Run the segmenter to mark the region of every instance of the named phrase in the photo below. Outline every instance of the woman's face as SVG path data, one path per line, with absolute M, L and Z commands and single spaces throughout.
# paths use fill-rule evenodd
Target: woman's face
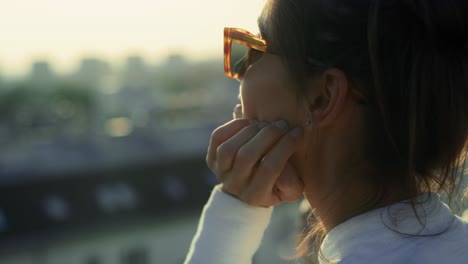
M 304 183 L 307 191 L 308 185 L 313 186 L 310 181 L 312 177 L 303 177 L 306 175 L 313 175 L 316 170 L 318 159 L 314 158 L 319 154 L 320 150 L 316 145 L 316 138 L 311 136 L 310 127 L 306 127 L 306 122 L 311 119 L 308 102 L 313 97 L 310 97 L 316 89 L 311 88 L 319 86 L 319 78 L 309 78 L 306 82 L 308 91 L 304 94 L 297 92 L 299 87 L 292 79 L 281 56 L 266 53 L 246 70 L 241 81 L 239 98 L 241 102 L 243 118 L 252 119 L 269 123 L 279 120 L 283 120 L 287 122 L 290 130 L 296 127 L 302 128 L 305 133 L 302 146 L 290 157 L 289 162 L 295 170 Z

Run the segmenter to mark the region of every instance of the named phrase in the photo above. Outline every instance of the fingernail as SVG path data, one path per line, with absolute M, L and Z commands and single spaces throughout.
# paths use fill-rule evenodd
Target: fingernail
M 274 121 L 275 126 L 279 128 L 283 129 L 287 127 L 287 125 L 286 121 L 282 120 L 280 120 L 275 122 Z
M 258 122 L 258 121 L 254 119 L 253 120 L 249 120 L 249 122 L 251 125 L 259 123 Z
M 300 128 L 293 128 L 295 129 L 291 130 L 291 132 L 290 132 L 293 137 L 300 137 L 302 134 L 302 129 Z
M 263 128 L 267 127 L 268 125 L 269 124 L 263 121 L 258 124 L 258 128 L 262 129 Z

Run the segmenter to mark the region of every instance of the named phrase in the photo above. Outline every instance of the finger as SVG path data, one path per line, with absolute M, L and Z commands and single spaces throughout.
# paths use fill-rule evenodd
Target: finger
M 255 189 L 261 192 L 267 192 L 262 195 L 271 194 L 276 181 L 283 170 L 287 161 L 295 151 L 301 142 L 302 136 L 302 129 L 296 128 L 283 136 L 264 158 L 258 167 L 253 178 L 252 179 L 251 188 Z
M 242 129 L 250 124 L 251 121 L 244 119 L 237 119 L 229 122 L 221 126 L 214 130 L 211 136 L 207 154 L 206 159 L 209 168 L 212 168 L 216 159 L 216 152 L 219 145 L 230 138 L 237 133 Z
M 225 172 L 231 170 L 233 166 L 234 161 L 236 158 L 238 150 L 258 133 L 259 127 L 254 123 L 244 128 L 236 134 L 229 139 L 224 142 L 217 148 L 216 157 L 216 164 L 218 172 Z
M 248 171 L 250 176 L 252 170 L 257 163 L 261 160 L 264 154 L 268 152 L 271 148 L 287 131 L 287 124 L 284 120 L 280 120 L 269 125 L 263 122 L 259 123 L 260 132 L 259 132 L 248 142 L 240 148 L 237 154 L 234 166 L 234 169 L 241 169 L 245 171 Z
M 259 192 L 254 190 L 254 188 L 243 194 L 242 194 L 240 198 L 247 203 L 253 206 L 264 206 L 262 207 L 274 206 L 283 202 L 294 202 L 301 198 L 303 194 L 304 190 L 304 184 L 297 172 L 294 168 L 290 163 L 291 162 L 286 162 L 283 170 L 275 183 L 275 184 L 271 193 L 267 193 L 263 196 L 259 195 Z
M 294 202 L 302 196 L 304 189 L 304 184 L 297 172 L 294 168 L 290 163 L 291 162 L 286 162 L 283 170 L 275 183 L 275 190 L 277 190 L 277 194 L 282 202 L 283 201 Z

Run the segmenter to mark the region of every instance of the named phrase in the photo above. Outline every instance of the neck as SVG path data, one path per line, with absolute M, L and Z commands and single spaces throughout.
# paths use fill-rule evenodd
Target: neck
M 347 186 L 342 185 L 340 186 L 336 186 L 332 189 L 321 186 L 320 190 L 317 189 L 313 190 L 308 190 L 304 193 L 314 210 L 314 212 L 325 228 L 327 233 L 336 226 L 345 221 L 368 210 L 361 208 L 368 203 L 369 198 L 363 195 L 370 192 L 370 188 L 365 191 L 363 186 L 358 184 L 352 184 Z
M 386 193 L 380 188 L 365 181 L 359 180 L 355 177 L 351 177 L 337 185 L 330 185 L 326 187 L 323 185 L 318 188 L 310 189 L 306 189 L 305 195 L 311 205 L 314 209 L 314 212 L 325 228 L 326 233 L 338 225 L 354 217 L 372 210 L 392 204 L 413 197 L 406 192 L 402 191 L 402 188 L 389 188 Z
M 386 184 L 385 189 L 369 180 L 380 178 L 374 170 L 370 169 L 362 155 L 351 150 L 347 153 L 341 149 L 341 151 L 324 151 L 321 159 L 311 166 L 311 170 L 303 175 L 311 175 L 304 178 L 305 188 L 305 194 L 316 215 L 321 221 L 327 233 L 336 226 L 351 218 L 377 208 L 386 206 L 393 203 L 407 199 L 412 197 L 412 194 L 399 183 L 391 185 Z M 337 166 L 337 164 L 342 164 L 342 166 Z

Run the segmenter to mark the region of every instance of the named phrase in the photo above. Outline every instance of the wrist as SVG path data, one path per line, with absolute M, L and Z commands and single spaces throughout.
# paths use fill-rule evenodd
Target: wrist
M 240 197 L 232 193 L 231 193 L 224 188 L 224 184 L 221 184 L 215 187 L 216 188 L 220 188 L 218 189 L 222 191 L 221 192 L 237 200 L 250 207 L 255 208 L 269 208 L 273 207 L 271 206 L 253 205 L 249 204 L 241 199 Z

